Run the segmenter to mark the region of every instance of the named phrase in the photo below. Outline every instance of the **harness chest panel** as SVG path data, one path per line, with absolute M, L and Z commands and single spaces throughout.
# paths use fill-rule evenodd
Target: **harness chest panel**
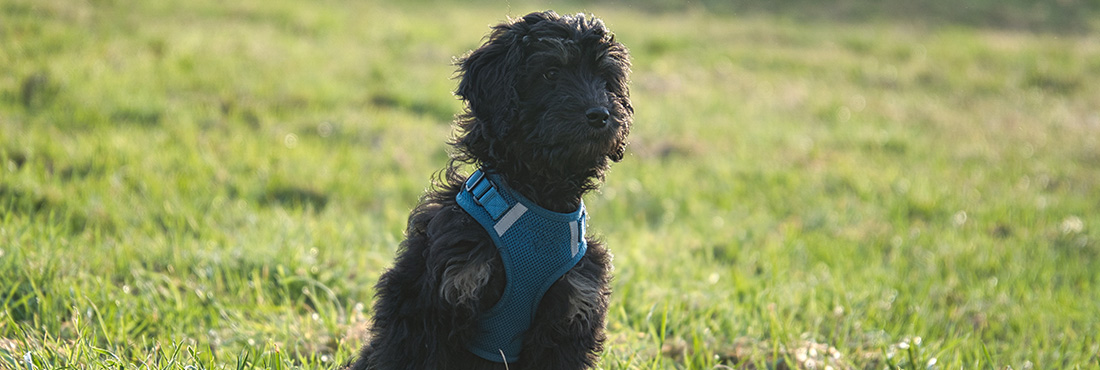
M 473 173 L 457 196 L 457 203 L 483 227 L 491 237 L 501 256 L 506 276 L 506 287 L 498 303 L 480 316 L 475 340 L 467 346 L 471 352 L 490 361 L 501 362 L 513 362 L 519 359 L 524 334 L 530 326 L 539 302 L 549 287 L 577 263 L 585 253 L 587 245 L 584 238 L 586 213 L 583 203 L 573 213 L 556 213 L 540 207 L 508 187 L 499 176 L 479 170 Z

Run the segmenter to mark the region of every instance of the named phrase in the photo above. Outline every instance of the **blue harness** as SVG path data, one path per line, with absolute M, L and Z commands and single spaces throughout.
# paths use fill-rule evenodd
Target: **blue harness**
M 585 253 L 587 246 L 584 238 L 586 213 L 583 203 L 572 213 L 557 213 L 540 207 L 508 187 L 498 175 L 477 170 L 471 175 L 457 196 L 457 203 L 486 229 L 500 253 L 506 276 L 505 290 L 498 303 L 480 316 L 474 341 L 467 346 L 471 352 L 487 360 L 498 362 L 513 362 L 519 359 L 524 334 L 529 327 L 541 299 L 549 287 L 577 263 Z

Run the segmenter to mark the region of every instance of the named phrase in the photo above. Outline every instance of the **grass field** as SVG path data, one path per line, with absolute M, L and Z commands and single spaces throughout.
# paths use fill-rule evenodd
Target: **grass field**
M 863 8 L 858 1 L 837 1 L 834 8 L 799 0 L 748 7 L 652 0 L 643 5 L 554 3 L 390 4 L 348 1 L 245 1 L 5 0 L 0 4 L 0 369 L 169 369 L 332 368 L 354 356 L 369 324 L 373 284 L 393 258 L 408 212 L 445 160 L 450 118 L 462 108 L 453 96 L 453 58 L 477 46 L 488 25 L 532 10 L 591 11 L 602 17 L 634 54 L 633 99 L 637 112 L 629 157 L 613 168 L 601 192 L 587 198 L 592 227 L 617 255 L 604 369 L 1100 369 L 1100 40 L 1096 1 L 975 1 L 956 13 L 948 0 L 931 0 L 924 8 L 896 0 Z

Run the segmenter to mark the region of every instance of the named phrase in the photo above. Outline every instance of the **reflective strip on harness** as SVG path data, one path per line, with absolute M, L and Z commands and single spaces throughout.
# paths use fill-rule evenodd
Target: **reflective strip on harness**
M 579 224 L 575 221 L 570 221 L 569 226 L 571 235 L 570 240 L 574 242 L 571 243 L 571 256 L 575 256 L 578 252 L 579 246 Z
M 513 224 L 527 211 L 527 207 L 520 203 L 517 203 L 493 226 L 498 236 L 504 235 Z

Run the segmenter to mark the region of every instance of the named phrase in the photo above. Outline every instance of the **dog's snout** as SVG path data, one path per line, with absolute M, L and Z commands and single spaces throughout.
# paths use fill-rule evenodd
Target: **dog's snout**
M 595 107 L 589 109 L 586 113 L 589 125 L 597 128 L 605 126 L 609 117 L 610 117 L 610 113 L 607 108 L 603 107 Z

